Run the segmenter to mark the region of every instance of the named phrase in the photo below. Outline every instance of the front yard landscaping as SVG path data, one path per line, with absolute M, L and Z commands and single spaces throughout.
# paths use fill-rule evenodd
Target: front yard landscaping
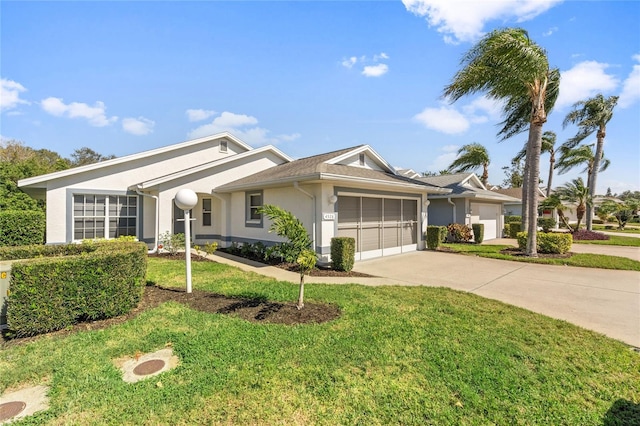
M 30 384 L 50 385 L 50 408 L 15 424 L 469 424 L 578 424 L 583 425 L 636 424 L 640 423 L 640 354 L 620 342 L 570 324 L 470 294 L 440 288 L 310 284 L 306 290 L 306 304 L 338 308 L 338 315 L 328 322 L 291 325 L 249 320 L 237 315 L 191 308 L 184 293 L 174 300 L 144 309 L 136 316 L 102 329 L 50 335 L 4 343 L 0 355 L 0 392 Z M 278 304 L 287 304 L 296 299 L 297 285 L 280 282 L 214 262 L 193 262 L 193 290 Z M 179 360 L 176 368 L 135 384 L 125 383 L 113 360 L 153 351 L 170 346 Z M 184 262 L 150 257 L 147 279 L 155 285 L 177 289 L 184 288 Z

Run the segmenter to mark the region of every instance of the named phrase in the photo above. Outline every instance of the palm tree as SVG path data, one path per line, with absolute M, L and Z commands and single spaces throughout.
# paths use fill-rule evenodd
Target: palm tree
M 613 116 L 613 110 L 617 103 L 619 96 L 612 96 L 605 98 L 601 93 L 594 97 L 574 104 L 573 110 L 568 113 L 563 122 L 564 127 L 571 123 L 578 126 L 578 133 L 564 144 L 570 148 L 573 148 L 589 136 L 596 131 L 596 149 L 593 168 L 593 174 L 588 185 L 590 197 L 595 197 L 597 176 L 600 170 L 600 163 L 603 156 L 603 151 L 604 139 L 606 135 L 606 126 Z M 589 206 L 587 212 L 586 225 L 588 230 L 592 230 L 593 207 Z
M 461 63 L 462 68 L 458 71 L 449 85 L 445 87 L 443 95 L 454 102 L 463 96 L 483 92 L 490 99 L 503 101 L 503 111 L 504 119 L 501 124 L 502 128 L 498 133 L 504 140 L 524 131 L 529 131 L 523 189 L 523 202 L 526 198 L 527 208 L 523 213 L 523 224 L 528 233 L 526 254 L 533 257 L 537 256 L 536 243 L 537 212 L 538 208 L 537 188 L 539 179 L 539 164 L 542 139 L 542 128 L 547 119 L 547 113 L 551 110 L 557 99 L 560 79 L 560 74 L 557 68 L 551 69 L 545 51 L 531 40 L 525 30 L 517 28 L 509 28 L 493 31 L 485 36 L 463 56 Z
M 593 150 L 594 144 L 589 145 L 582 145 L 575 148 L 569 148 L 564 145 L 560 147 L 560 157 L 556 166 L 559 174 L 563 174 L 567 172 L 571 169 L 578 166 L 584 166 L 583 172 L 587 172 L 587 187 L 589 188 L 593 179 L 595 163 L 595 154 Z M 605 171 L 610 166 L 610 160 L 603 156 L 601 159 L 599 172 Z
M 557 212 L 558 217 L 568 229 L 572 232 L 573 230 L 569 224 L 564 212 L 570 209 L 564 205 L 560 197 L 557 193 L 553 193 L 548 196 L 540 203 L 540 207 L 544 209 L 553 209 Z
M 561 187 L 556 189 L 555 194 L 558 196 L 560 200 L 571 203 L 576 205 L 577 224 L 575 230 L 579 230 L 581 221 L 584 216 L 588 206 L 592 205 L 588 187 L 584 183 L 581 177 L 580 177 L 566 183 Z
M 555 144 L 557 137 L 556 133 L 552 131 L 545 131 L 542 136 L 541 153 L 549 153 L 550 157 L 549 162 L 550 162 L 547 186 L 546 195 L 548 198 L 551 194 L 552 183 L 553 177 L 553 171 L 555 164 L 555 155 L 556 151 L 555 148 Z M 521 151 L 512 159 L 512 162 L 519 162 L 526 158 L 526 149 L 527 147 L 525 142 L 525 145 Z
M 462 146 L 457 152 L 458 156 L 451 164 L 448 169 L 453 172 L 466 172 L 481 167 L 483 168 L 483 173 L 481 177 L 482 184 L 486 186 L 488 182 L 488 167 L 490 163 L 490 159 L 487 149 L 482 145 L 478 143 L 473 143 Z

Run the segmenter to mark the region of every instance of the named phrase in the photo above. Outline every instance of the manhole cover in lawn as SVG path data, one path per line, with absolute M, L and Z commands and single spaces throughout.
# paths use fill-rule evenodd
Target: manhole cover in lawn
M 155 359 L 143 362 L 138 365 L 133 369 L 133 373 L 137 375 L 147 375 L 155 373 L 161 370 L 165 365 L 165 361 L 160 359 Z
M 21 413 L 26 407 L 26 403 L 22 401 L 13 401 L 0 404 L 0 422 L 7 420 Z

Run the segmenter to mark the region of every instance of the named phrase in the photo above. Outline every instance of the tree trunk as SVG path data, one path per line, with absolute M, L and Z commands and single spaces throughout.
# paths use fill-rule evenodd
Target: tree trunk
M 486 186 L 488 183 L 488 165 L 489 164 L 485 163 L 483 165 L 483 173 L 481 179 L 482 183 L 486 188 Z
M 531 157 L 530 152 L 530 140 L 528 140 L 526 149 L 525 162 L 523 170 L 522 183 L 522 191 L 521 198 L 522 202 L 521 217 L 521 230 L 524 231 L 528 228 L 528 205 L 527 198 L 529 183 L 529 172 L 530 168 L 529 166 Z M 530 133 L 531 136 L 531 130 Z
M 549 171 L 547 188 L 546 193 L 546 197 L 549 197 L 551 193 L 552 181 L 553 177 L 553 173 L 555 162 L 555 153 L 553 149 L 550 152 L 550 166 Z
M 526 200 L 527 198 L 527 231 L 528 235 L 527 242 L 526 255 L 530 257 L 537 257 L 537 228 L 538 200 L 537 191 L 539 179 L 541 146 L 542 142 L 542 129 L 544 121 L 540 122 L 536 120 L 531 124 L 529 134 L 528 146 L 527 150 L 530 155 L 529 164 L 527 191 Z
M 296 306 L 298 310 L 302 309 L 304 306 L 304 301 L 303 303 L 304 295 L 304 274 L 300 274 L 300 278 L 299 295 L 297 304 Z
M 596 181 L 600 166 L 600 162 L 602 157 L 604 140 L 606 134 L 606 130 L 604 126 L 601 126 L 597 133 L 597 137 L 596 150 L 594 156 L 593 166 L 591 179 L 588 185 L 589 191 L 589 196 L 591 200 L 596 196 Z M 594 206 L 592 202 L 587 202 L 586 219 L 586 227 L 588 230 L 592 230 L 592 223 L 594 210 Z

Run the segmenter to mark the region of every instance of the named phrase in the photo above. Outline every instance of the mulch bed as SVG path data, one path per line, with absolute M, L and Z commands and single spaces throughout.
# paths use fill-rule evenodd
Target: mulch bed
M 539 258 L 554 258 L 563 259 L 572 257 L 574 253 L 570 252 L 562 254 L 538 253 L 537 256 Z M 500 251 L 501 254 L 503 254 L 517 257 L 526 256 L 526 253 L 519 249 L 520 248 L 507 248 Z
M 147 286 L 144 291 L 143 296 L 137 307 L 127 314 L 112 318 L 101 320 L 80 322 L 66 329 L 44 334 L 48 336 L 65 336 L 78 331 L 103 329 L 126 321 L 149 309 L 155 308 L 163 303 L 171 301 L 183 304 L 193 309 L 205 312 L 232 315 L 256 323 L 269 323 L 291 325 L 321 323 L 331 321 L 338 318 L 342 313 L 336 305 L 317 303 L 305 303 L 303 309 L 298 310 L 295 302 L 274 302 L 261 298 L 246 298 L 232 297 L 198 290 L 194 290 L 189 294 L 183 289 L 172 289 L 155 286 Z M 23 343 L 35 340 L 43 335 L 21 338 L 11 338 L 4 330 L 0 344 L 0 348 L 10 345 Z M 159 256 L 184 260 L 184 255 L 169 256 L 163 255 Z M 212 261 L 193 255 L 192 260 L 197 261 Z

